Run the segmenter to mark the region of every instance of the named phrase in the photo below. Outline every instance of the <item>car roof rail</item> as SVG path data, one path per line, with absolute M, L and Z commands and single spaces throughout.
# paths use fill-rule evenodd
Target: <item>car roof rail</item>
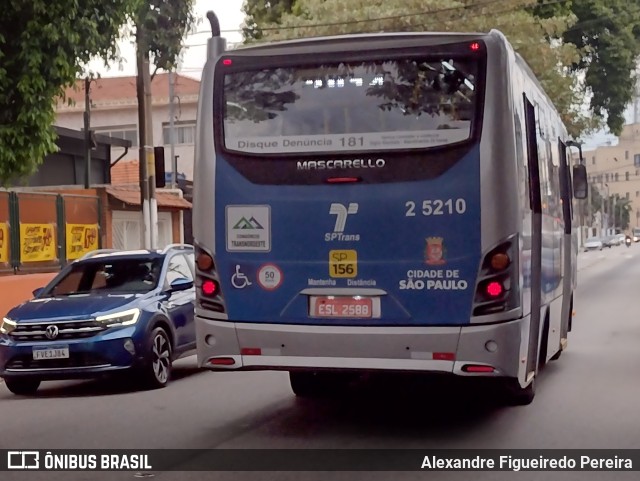
M 173 244 L 170 244 L 164 247 L 164 249 L 160 253 L 165 254 L 169 251 L 174 249 L 189 250 L 194 250 L 194 249 L 193 245 L 188 244 L 184 244 L 177 243 Z
M 111 253 L 118 252 L 118 249 L 97 249 L 86 254 L 77 260 L 80 261 L 84 260 L 100 255 Z

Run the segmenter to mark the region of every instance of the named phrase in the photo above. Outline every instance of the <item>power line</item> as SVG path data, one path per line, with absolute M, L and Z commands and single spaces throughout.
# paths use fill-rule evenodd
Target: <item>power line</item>
M 399 19 L 417 16 L 429 15 L 466 10 L 473 10 L 504 1 L 505 0 L 488 0 L 482 3 L 437 9 L 433 9 L 409 13 L 362 19 L 337 22 L 330 22 L 283 26 L 258 28 L 261 31 L 270 31 L 291 30 L 303 28 L 312 28 L 332 26 L 345 26 L 357 24 Z M 566 3 L 571 0 L 551 0 L 545 3 L 539 4 L 532 0 L 529 4 L 517 7 L 512 7 L 501 12 L 493 12 L 483 15 L 494 15 L 497 13 L 503 13 L 524 10 L 536 6 L 546 6 Z M 243 33 L 244 29 L 234 29 L 232 30 L 222 30 L 221 33 Z M 190 35 L 208 34 L 210 31 L 205 30 L 203 31 L 197 31 Z
M 469 10 L 476 9 L 504 1 L 505 0 L 489 0 L 479 4 L 477 4 L 453 7 L 402 14 L 365 19 L 354 20 L 339 22 L 331 22 L 290 26 L 268 27 L 259 29 L 262 31 L 271 31 L 290 30 L 304 28 L 311 28 L 331 26 L 345 26 L 371 22 L 391 20 L 426 15 L 430 15 L 461 10 Z M 477 15 L 482 17 L 514 12 L 523 11 L 532 6 L 539 5 L 532 1 L 530 5 L 524 5 L 487 13 L 481 13 Z M 565 3 L 571 0 L 551 0 L 539 6 L 547 6 Z M 206 42 L 183 46 L 185 48 L 198 47 L 207 46 Z M 221 33 L 242 33 L 243 29 L 235 30 L 222 30 Z M 189 35 L 207 34 L 211 31 L 197 31 Z

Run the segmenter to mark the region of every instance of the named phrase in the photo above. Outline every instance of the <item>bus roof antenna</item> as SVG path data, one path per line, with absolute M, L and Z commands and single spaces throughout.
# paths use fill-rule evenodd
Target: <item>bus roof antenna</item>
M 210 23 L 212 32 L 212 37 L 220 37 L 221 35 L 220 25 L 219 20 L 215 13 L 211 10 L 209 11 L 208 11 L 206 15 Z

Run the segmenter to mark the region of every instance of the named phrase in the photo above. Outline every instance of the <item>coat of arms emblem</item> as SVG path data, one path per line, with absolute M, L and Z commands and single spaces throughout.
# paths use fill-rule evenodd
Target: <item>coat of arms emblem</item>
M 445 255 L 445 251 L 442 237 L 426 237 L 425 257 L 425 261 L 427 265 L 442 265 L 446 263 L 444 256 Z

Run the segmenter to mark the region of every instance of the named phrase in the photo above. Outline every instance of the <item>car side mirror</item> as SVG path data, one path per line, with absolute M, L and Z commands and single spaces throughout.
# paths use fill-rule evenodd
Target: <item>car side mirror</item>
M 572 174 L 573 178 L 573 194 L 576 199 L 586 199 L 588 195 L 588 182 L 587 175 L 586 166 L 580 164 L 578 165 L 574 165 Z
M 178 278 L 173 281 L 170 285 L 169 291 L 174 292 L 186 290 L 191 289 L 194 285 L 194 281 L 186 278 Z
M 40 293 L 41 294 L 44 290 L 44 287 L 40 287 L 32 291 L 32 293 L 34 297 L 38 297 Z

